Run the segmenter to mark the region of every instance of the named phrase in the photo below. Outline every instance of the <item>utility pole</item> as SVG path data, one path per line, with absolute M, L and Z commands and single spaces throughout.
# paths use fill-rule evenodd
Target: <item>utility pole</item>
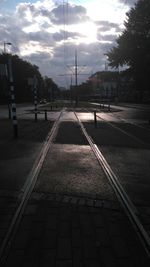
M 71 104 L 72 102 L 72 75 L 71 75 L 70 88 L 70 94 Z
M 37 78 L 35 74 L 33 80 L 33 85 L 34 99 L 34 108 L 35 118 L 35 122 L 37 122 Z
M 68 66 L 66 67 L 70 67 L 68 68 L 73 67 L 74 69 L 74 71 L 72 71 L 72 75 L 74 75 L 75 77 L 75 106 L 79 105 L 78 104 L 78 87 L 77 89 L 78 85 L 78 75 L 89 75 L 89 72 L 88 74 L 86 73 L 80 74 L 78 71 L 78 67 L 85 67 L 85 65 L 79 66 L 78 64 L 77 49 L 75 49 L 75 61 L 74 65 Z M 66 76 L 71 74 L 62 74 L 59 76 Z M 71 77 L 71 88 L 72 86 L 72 76 Z
M 85 65 L 79 66 L 78 63 L 77 49 L 75 49 L 75 62 L 74 66 L 70 66 L 70 67 L 74 67 L 74 71 L 73 75 L 75 75 L 75 106 L 79 105 L 78 104 L 78 75 L 88 75 L 86 74 L 79 74 L 78 71 L 78 67 L 85 67 Z
M 77 90 L 78 82 L 78 69 L 77 54 L 77 48 L 75 51 L 75 85 L 76 95 L 75 104 L 77 107 L 78 103 L 78 94 Z

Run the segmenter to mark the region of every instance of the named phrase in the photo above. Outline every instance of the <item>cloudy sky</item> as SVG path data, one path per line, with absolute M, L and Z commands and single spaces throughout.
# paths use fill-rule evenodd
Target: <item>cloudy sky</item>
M 78 83 L 85 81 L 93 73 L 100 70 L 104 70 L 107 60 L 105 54 L 111 47 L 115 45 L 115 39 L 120 34 L 123 29 L 123 23 L 126 17 L 125 14 L 134 4 L 138 0 L 74 0 L 70 1 L 62 0 L 0 0 L 0 52 L 2 53 L 4 49 L 4 42 L 12 42 L 11 46 L 6 45 L 7 52 L 15 54 L 32 63 L 37 65 L 42 75 L 50 77 L 60 86 L 69 87 L 72 75 L 72 80 L 74 84 L 75 51 L 77 51 L 78 77 Z

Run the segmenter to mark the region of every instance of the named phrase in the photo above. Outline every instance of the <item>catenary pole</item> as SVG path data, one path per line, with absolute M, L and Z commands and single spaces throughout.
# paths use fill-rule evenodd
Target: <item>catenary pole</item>
M 34 76 L 33 83 L 34 89 L 33 87 L 34 95 L 34 108 L 35 118 L 35 122 L 37 122 L 37 79 L 35 74 Z
M 77 56 L 77 48 L 75 51 L 75 82 L 76 96 L 76 107 L 78 104 L 78 94 L 77 90 L 78 82 L 78 69 Z

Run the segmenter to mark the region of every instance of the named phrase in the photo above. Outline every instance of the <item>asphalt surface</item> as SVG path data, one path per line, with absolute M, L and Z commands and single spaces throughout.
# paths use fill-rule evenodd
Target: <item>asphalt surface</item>
M 48 153 L 34 190 L 27 207 L 23 215 L 21 223 L 7 259 L 4 266 L 70 266 L 74 267 L 103 266 L 115 267 L 132 266 L 136 267 L 145 266 L 149 266 L 149 261 L 120 205 L 118 203 L 115 195 L 98 164 L 79 127 L 74 120 L 75 118 L 73 113 L 64 112 L 61 124 L 53 144 Z M 7 119 L 1 120 L 1 125 L 4 132 L 1 131 L 1 161 L 0 161 L 2 173 L 0 181 L 1 187 L 0 203 L 1 211 L 1 218 L 0 231 L 2 240 L 19 198 L 18 197 L 25 182 L 29 172 L 54 121 L 50 120 L 58 115 L 53 113 L 48 117 L 48 121 L 44 121 L 43 114 L 39 115 L 39 121 L 35 123 L 32 114 L 28 113 L 27 118 L 19 121 L 20 128 L 18 141 L 13 139 L 11 125 Z M 114 166 L 115 170 L 119 170 L 118 174 L 126 170 L 126 179 L 129 180 L 128 176 L 129 172 L 133 174 L 141 161 L 139 154 L 144 158 L 149 156 L 149 151 L 141 144 L 136 145 L 135 140 L 123 139 L 121 134 L 101 123 L 96 130 L 93 123 L 93 115 L 80 113 L 80 118 L 89 119 L 85 124 L 89 132 L 108 158 L 109 162 Z M 144 175 L 149 171 L 149 166 L 147 163 L 147 169 L 143 168 L 144 178 L 147 182 L 148 176 Z M 129 153 L 132 160 L 130 166 L 126 167 L 129 162 Z M 136 182 L 134 174 L 132 179 Z

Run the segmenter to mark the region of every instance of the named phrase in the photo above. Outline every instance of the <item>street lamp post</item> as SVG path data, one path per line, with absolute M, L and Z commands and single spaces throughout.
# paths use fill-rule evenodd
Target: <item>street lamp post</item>
M 8 42 L 4 42 L 4 54 L 6 54 L 6 45 L 12 45 L 12 43 Z
M 35 117 L 35 122 L 37 122 L 37 79 L 35 74 L 33 79 L 34 93 L 34 105 L 35 111 L 34 109 Z
M 14 88 L 14 83 L 12 69 L 12 61 L 10 56 L 8 56 L 8 70 L 9 80 L 10 90 L 11 106 L 11 110 L 13 126 L 14 134 L 14 138 L 17 138 L 18 136 L 18 125 L 16 111 L 15 95 Z M 4 53 L 6 53 L 6 45 L 13 45 L 10 42 L 6 43 L 5 41 L 4 43 Z

